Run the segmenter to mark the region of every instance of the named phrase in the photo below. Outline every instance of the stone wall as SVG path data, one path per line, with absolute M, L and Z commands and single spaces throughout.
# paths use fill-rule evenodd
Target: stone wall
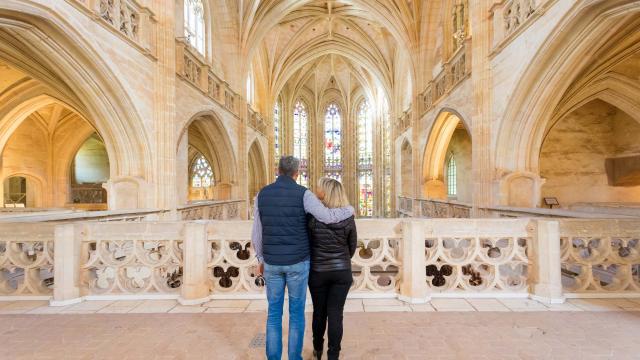
M 540 164 L 541 176 L 547 180 L 542 189 L 542 197 L 556 197 L 564 208 L 578 202 L 640 202 L 640 186 L 622 187 L 609 185 L 605 164 L 607 158 L 640 154 L 640 145 L 637 140 L 640 136 L 640 125 L 627 114 L 604 102 L 597 100 L 585 105 L 563 118 L 551 129 L 542 147 Z

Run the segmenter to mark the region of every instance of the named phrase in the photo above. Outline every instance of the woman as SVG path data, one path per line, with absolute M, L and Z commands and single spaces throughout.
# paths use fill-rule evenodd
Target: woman
M 325 224 L 312 217 L 309 222 L 309 232 L 311 243 L 311 269 L 309 277 L 309 287 L 313 304 L 313 318 L 312 322 L 314 353 L 314 359 L 321 359 L 324 342 L 324 333 L 328 323 L 328 359 L 338 359 L 343 332 L 343 310 L 347 295 L 353 281 L 351 269 L 351 258 L 355 252 L 357 243 L 357 236 L 355 222 L 353 216 L 337 224 Z M 345 191 L 340 182 L 330 178 L 323 177 L 318 181 L 317 197 L 329 208 L 336 208 L 350 206 Z

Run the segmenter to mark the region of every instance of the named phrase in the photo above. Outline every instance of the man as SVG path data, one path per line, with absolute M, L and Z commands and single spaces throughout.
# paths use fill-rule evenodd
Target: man
M 300 161 L 292 155 L 280 158 L 278 170 L 280 174 L 275 182 L 263 188 L 257 196 L 254 212 L 254 224 L 252 234 L 252 243 L 260 264 L 260 272 L 264 274 L 268 304 L 268 314 L 266 332 L 266 355 L 269 360 L 281 359 L 282 351 L 282 318 L 285 287 L 287 288 L 289 299 L 289 318 L 288 359 L 293 360 L 301 360 L 305 326 L 304 312 L 309 271 L 310 246 L 307 231 L 307 214 L 311 214 L 319 221 L 325 223 L 337 223 L 354 215 L 354 209 L 350 207 L 331 209 L 326 208 L 312 192 L 296 183 Z

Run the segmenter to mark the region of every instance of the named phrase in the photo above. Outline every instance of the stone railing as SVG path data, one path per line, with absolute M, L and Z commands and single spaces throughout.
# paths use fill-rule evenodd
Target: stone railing
M 226 200 L 224 201 L 200 201 L 187 205 L 178 208 L 178 211 L 182 220 L 226 220 L 239 219 L 239 207 L 243 200 Z
M 640 223 L 636 220 L 565 220 L 560 223 L 560 236 L 563 282 L 565 291 L 572 294 L 600 294 L 640 293 Z
M 567 218 L 581 218 L 604 219 L 629 218 L 627 219 L 637 218 L 637 216 L 616 214 L 611 214 L 606 212 L 598 213 L 561 209 L 534 208 L 530 208 L 503 206 L 495 206 L 493 207 L 480 207 L 479 210 L 483 212 L 486 217 L 515 218 L 527 217 L 564 219 Z
M 534 235 L 533 231 L 534 227 L 526 220 L 515 221 L 511 220 L 450 220 L 446 221 L 433 221 L 426 224 L 424 251 L 426 267 L 426 281 L 429 292 L 450 293 L 482 293 L 487 292 L 528 293 L 528 269 L 530 260 L 527 254 Z
M 397 200 L 398 207 L 398 211 L 402 218 L 403 217 L 412 217 L 413 215 L 413 200 L 412 198 L 404 197 L 398 197 L 398 202 Z
M 405 132 L 411 125 L 411 111 L 406 109 L 398 119 L 396 123 L 396 132 L 397 134 L 401 134 Z
M 84 221 L 113 222 L 157 221 L 161 215 L 167 213 L 169 210 L 149 209 L 120 210 L 86 211 L 50 209 L 34 209 L 26 208 L 21 212 L 3 213 L 0 217 L 0 223 L 42 223 L 46 222 L 65 223 Z
M 6 298 L 15 299 L 26 299 L 49 298 L 53 293 L 54 249 L 54 224 L 31 224 L 27 227 L 22 224 L 0 224 L 0 299 Z
M 395 297 L 412 302 L 424 302 L 433 297 L 531 297 L 548 302 L 562 302 L 565 296 L 640 296 L 639 259 L 640 220 L 586 220 L 517 219 L 357 219 L 358 248 L 354 257 L 352 297 Z M 182 221 L 176 222 L 104 223 L 90 222 L 52 226 L 46 225 L 25 227 L 13 224 L 0 224 L 0 300 L 51 298 L 52 305 L 64 305 L 88 299 L 173 298 L 184 304 L 200 303 L 212 298 L 264 298 L 264 290 L 256 275 L 257 263 L 250 240 L 252 221 Z
M 81 296 L 87 297 L 105 295 L 111 296 L 144 294 L 165 296 L 179 293 L 183 276 L 183 256 L 184 243 L 179 231 L 181 227 L 171 223 L 156 223 L 145 222 L 136 224 L 128 224 L 123 228 L 123 224 L 104 223 L 98 224 L 70 225 L 62 231 L 73 232 L 75 237 L 80 237 L 79 291 Z
M 466 40 L 463 47 L 458 48 L 450 60 L 444 63 L 442 71 L 432 80 L 428 83 L 425 89 L 419 97 L 421 100 L 422 115 L 435 107 L 439 101 L 452 91 L 471 74 L 471 61 L 470 40 Z
M 505 3 L 503 13 L 503 25 L 504 31 L 507 36 L 513 32 L 514 32 L 532 16 L 535 11 L 536 4 L 536 0 L 510 0 Z
M 448 201 L 432 199 L 415 199 L 420 213 L 419 217 L 428 218 L 470 218 L 472 206 L 469 204 L 453 201 Z
M 141 5 L 139 1 L 133 0 L 68 0 L 78 8 L 84 11 L 121 37 L 137 47 L 145 53 L 153 56 L 155 53 L 155 29 L 156 23 L 155 16 L 149 8 Z
M 96 204 L 107 203 L 107 194 L 106 189 L 102 188 L 102 184 L 72 184 L 71 187 L 71 202 L 77 204 Z
M 207 228 L 207 269 L 209 288 L 215 298 L 230 298 L 263 296 L 263 286 L 258 282 L 256 273 L 258 264 L 251 243 L 251 221 L 236 222 L 211 222 Z M 352 260 L 354 283 L 352 287 L 352 295 L 356 296 L 369 294 L 388 295 L 395 295 L 398 289 L 400 274 L 400 243 L 402 239 L 398 219 L 394 220 L 358 220 L 358 223 L 367 226 L 359 226 L 358 235 L 358 248 Z
M 185 42 L 183 38 L 178 38 L 176 41 L 176 73 L 182 78 L 193 85 L 205 95 L 215 101 L 236 116 L 240 117 L 240 108 L 241 96 L 234 92 L 227 83 L 219 78 L 213 73 L 203 57 L 191 48 L 189 44 Z
M 556 0 L 508 0 L 495 3 L 490 10 L 491 19 L 493 23 L 492 30 L 492 43 L 494 51 L 498 51 L 515 38 L 525 29 L 545 12 Z
M 248 125 L 255 130 L 263 135 L 267 134 L 266 133 L 266 129 L 267 125 L 263 117 L 260 113 L 255 111 L 248 105 L 247 107 L 248 109 Z

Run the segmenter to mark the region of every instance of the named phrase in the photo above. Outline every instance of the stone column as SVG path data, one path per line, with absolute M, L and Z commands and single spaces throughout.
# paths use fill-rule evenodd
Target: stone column
M 54 284 L 53 299 L 50 300 L 50 306 L 64 306 L 81 302 L 82 300 L 79 287 L 80 263 L 80 259 L 81 243 L 83 235 L 83 225 L 77 224 L 66 224 L 56 226 L 54 238 Z
M 175 210 L 178 204 L 178 199 L 175 176 L 167 176 L 167 174 L 175 174 L 177 170 L 176 153 L 177 141 L 180 135 L 176 129 L 176 111 L 175 107 L 176 99 L 175 89 L 176 83 L 176 52 L 175 29 L 175 2 L 155 0 L 153 5 L 158 20 L 156 33 L 157 53 L 157 61 L 155 67 L 153 89 L 155 141 L 154 162 L 153 166 L 154 172 L 156 195 L 155 206 L 159 208 Z M 169 216 L 175 218 L 177 213 L 173 210 Z
M 473 39 L 466 39 L 465 50 L 471 58 L 471 80 L 473 88 L 473 111 L 471 117 L 472 157 L 473 199 L 472 217 L 479 217 L 484 214 L 477 209 L 492 205 L 492 185 L 494 170 L 494 162 L 492 158 L 494 152 L 491 147 L 493 103 L 492 89 L 493 83 L 490 57 L 491 41 L 491 20 L 488 15 L 492 1 L 483 0 L 470 2 L 470 25 L 473 30 Z
M 209 293 L 207 266 L 208 261 L 207 250 L 207 227 L 205 223 L 186 223 L 184 230 L 184 249 L 183 282 L 180 296 L 178 300 L 181 305 L 194 305 L 203 303 L 209 300 L 210 291 Z
M 402 224 L 403 237 L 402 250 L 402 278 L 399 299 L 406 302 L 413 303 L 427 303 L 430 299 L 427 293 L 426 278 L 425 270 L 426 266 L 424 247 L 424 221 L 404 221 Z
M 537 220 L 537 227 L 536 234 L 532 248 L 533 268 L 531 292 L 531 297 L 536 300 L 547 303 L 563 303 L 565 300 L 561 280 L 561 258 L 560 241 L 559 222 L 554 220 Z

